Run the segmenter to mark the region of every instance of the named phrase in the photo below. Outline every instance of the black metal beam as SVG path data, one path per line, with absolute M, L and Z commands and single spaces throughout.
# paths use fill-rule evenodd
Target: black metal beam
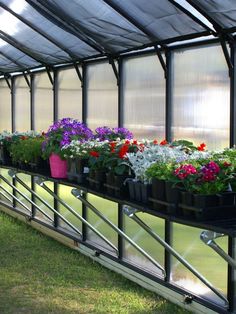
M 157 45 L 155 46 L 154 47 L 155 51 L 158 57 L 162 67 L 164 71 L 164 76 L 166 79 L 167 74 L 167 70 L 166 63 L 164 60 L 163 55 L 162 57 L 161 51 Z
M 231 61 L 233 65 L 232 76 L 231 74 L 230 81 L 230 143 L 230 147 L 234 147 L 232 146 L 236 145 L 236 122 L 235 124 L 236 118 L 236 65 L 235 67 L 236 61 L 236 44 L 234 43 L 233 45 L 232 43 L 230 47 L 231 51 Z
M 120 82 L 119 73 L 113 58 L 112 57 L 108 57 L 109 63 L 110 65 L 111 63 L 112 68 L 117 80 L 117 84 L 118 86 Z
M 24 72 L 23 71 L 23 75 L 28 86 L 31 91 L 31 83 L 28 77 L 27 78 L 27 74 Z
M 7 84 L 9 89 L 12 91 L 12 86 L 10 81 L 10 77 L 9 77 L 6 75 L 4 75 L 4 78 Z
M 50 67 L 46 66 L 46 71 L 48 75 L 50 81 L 52 85 L 53 87 L 54 85 L 54 80 L 51 74 L 50 69 L 51 71 Z
M 167 68 L 166 77 L 166 99 L 165 126 L 165 139 L 169 142 L 170 142 L 172 138 L 171 134 L 172 116 L 172 52 L 168 51 L 166 53 L 166 64 Z
M 213 30 L 202 21 L 193 14 L 188 10 L 186 9 L 181 5 L 174 0 L 168 0 L 169 2 L 177 8 L 188 16 L 195 22 L 201 26 L 206 30 L 210 32 L 208 33 L 211 34 L 215 36 L 217 35 L 215 31 L 214 33 L 214 30 Z
M 0 38 L 4 41 L 11 45 L 33 59 L 38 62 L 45 66 L 45 62 L 38 56 L 30 51 L 30 49 L 26 47 L 15 39 L 1 30 L 0 31 Z
M 226 62 L 228 66 L 229 72 L 229 77 L 231 77 L 233 73 L 233 64 L 232 64 L 230 55 L 226 45 L 226 43 L 223 37 L 221 35 L 220 40 L 220 42 L 223 52 Z
M 59 42 L 49 35 L 41 30 L 26 19 L 20 15 L 16 13 L 3 3 L 0 3 L 0 7 L 7 11 L 29 27 L 46 39 L 56 46 L 69 55 L 72 60 L 79 60 L 81 59 L 77 56 L 71 51 Z
M 81 72 L 80 71 L 78 63 L 73 63 L 73 65 L 75 69 L 81 83 L 81 89 L 83 86 L 83 77 Z
M 51 22 L 53 23 L 64 30 L 70 33 L 78 38 L 82 41 L 86 43 L 86 44 L 102 54 L 106 54 L 106 53 L 105 49 L 89 38 L 88 38 L 78 30 L 76 26 L 66 19 L 64 15 L 58 14 L 58 12 L 52 11 L 49 5 L 45 1 L 42 3 L 38 0 L 39 1 L 31 0 L 24 0 L 30 5 L 41 14 Z

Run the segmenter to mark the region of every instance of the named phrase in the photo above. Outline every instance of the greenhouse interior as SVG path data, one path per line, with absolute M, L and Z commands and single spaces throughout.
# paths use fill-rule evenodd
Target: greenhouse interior
M 236 313 L 236 135 L 236 2 L 232 0 L 69 0 L 0 0 L 0 210 L 24 222 L 88 256 L 97 262 L 194 313 Z

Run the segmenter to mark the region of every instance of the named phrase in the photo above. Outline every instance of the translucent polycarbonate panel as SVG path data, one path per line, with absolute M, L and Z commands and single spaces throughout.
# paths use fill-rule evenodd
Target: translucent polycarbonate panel
M 40 131 L 46 131 L 53 121 L 53 92 L 51 83 L 47 74 L 48 73 L 40 73 L 35 75 L 35 89 L 34 112 L 34 118 L 35 130 Z
M 0 188 L 0 199 L 5 202 L 11 205 L 13 205 L 13 198 L 8 194 L 6 193 L 8 192 L 12 194 L 13 192 L 12 188 L 3 180 L 0 177 L 0 186 L 4 187 L 2 188 Z M 0 174 L 7 180 L 12 184 L 12 179 L 8 174 L 8 169 L 6 169 L 0 168 Z M 4 191 L 5 190 L 7 191 Z
M 153 55 L 151 56 L 147 56 L 131 58 L 124 60 L 123 78 L 124 98 L 124 126 L 130 129 L 134 134 L 135 138 L 141 139 L 144 138 L 154 138 L 163 139 L 165 136 L 165 84 L 164 73 L 157 56 Z
M 30 111 L 30 93 L 29 88 L 23 76 L 19 77 L 16 77 L 15 82 L 15 108 L 14 112 L 15 128 L 16 131 L 21 131 L 23 132 L 31 129 L 30 122 L 31 122 Z
M 139 246 L 160 265 L 164 268 L 164 250 L 162 246 L 154 239 L 140 226 L 136 222 L 124 214 L 124 219 L 125 233 Z M 136 266 L 142 269 L 152 273 L 159 276 L 163 276 L 162 271 L 135 248 L 125 239 L 124 259 Z M 137 216 L 157 234 L 164 240 L 164 220 L 153 216 L 146 213 L 138 213 Z
M 89 65 L 87 69 L 87 77 L 88 93 L 87 98 L 88 102 L 87 115 L 87 123 L 90 128 L 94 129 L 99 126 L 108 126 L 113 127 L 117 126 L 118 122 L 118 90 L 115 75 L 110 64 L 104 62 L 104 63 Z
M 172 136 L 173 139 L 186 139 L 198 143 L 205 142 L 208 149 L 220 149 L 229 146 L 230 98 L 230 84 L 227 65 L 221 46 L 202 46 L 201 47 L 176 51 L 173 55 L 173 97 Z
M 71 117 L 82 121 L 82 94 L 81 83 L 75 69 L 73 68 L 59 71 L 58 76 L 58 118 Z
M 31 193 L 18 182 L 15 183 L 16 188 L 24 195 L 19 194 L 21 193 L 16 192 L 15 196 L 16 196 L 18 200 L 20 200 L 21 203 L 17 202 L 16 204 L 17 208 L 19 208 L 26 212 L 26 213 L 30 214 L 31 210 L 31 203 L 26 198 L 31 199 Z M 21 173 L 16 175 L 30 188 L 31 188 L 31 176 L 24 174 Z M 30 211 L 30 212 L 26 209 L 28 208 Z M 24 205 L 20 204 L 23 203 Z
M 0 132 L 4 130 L 12 131 L 11 130 L 11 95 L 10 90 L 5 80 L 1 79 L 0 82 Z
M 87 195 L 89 202 L 107 218 L 116 226 L 118 226 L 118 206 L 116 203 L 109 201 L 91 194 Z M 116 232 L 105 222 L 95 214 L 94 214 L 92 210 L 88 208 L 88 214 L 87 219 L 91 225 L 95 228 L 109 240 L 113 244 L 117 247 L 118 243 L 118 236 Z M 88 228 L 88 240 L 93 241 L 94 245 L 99 244 L 97 245 L 104 247 L 107 251 L 108 249 L 111 253 L 115 253 L 113 248 L 102 239 L 95 233 Z
M 63 185 L 59 185 L 58 189 L 58 196 L 75 211 L 78 215 L 82 216 L 82 206 L 81 202 L 72 195 L 71 192 L 72 187 L 70 187 Z M 64 206 L 59 203 L 59 211 L 62 216 L 77 229 L 82 232 L 82 224 L 80 220 Z M 69 231 L 75 233 L 78 237 L 78 233 L 72 228 L 64 221 L 60 218 L 59 219 L 59 223 L 61 227 Z
M 201 229 L 185 226 L 181 224 L 173 224 L 173 248 L 219 291 L 226 296 L 227 292 L 227 262 L 208 246 L 200 240 Z M 177 285 L 204 298 L 212 300 L 217 303 L 222 303 L 222 300 L 217 296 L 203 283 L 177 260 L 172 258 L 171 277 L 172 282 Z M 228 241 L 228 237 L 222 237 L 214 241 L 227 253 Z
M 54 208 L 54 197 L 52 196 L 45 190 L 40 186 L 36 184 L 35 185 L 35 191 L 37 194 L 38 195 L 52 207 Z M 53 220 L 54 220 L 54 213 L 44 204 L 37 198 L 35 198 L 35 203 L 39 206 L 41 210 L 45 213 Z M 36 208 L 36 217 L 41 220 L 49 224 L 53 224 L 53 222 L 45 215 Z M 54 191 L 54 183 L 48 181 L 44 183 L 47 187 L 53 191 Z

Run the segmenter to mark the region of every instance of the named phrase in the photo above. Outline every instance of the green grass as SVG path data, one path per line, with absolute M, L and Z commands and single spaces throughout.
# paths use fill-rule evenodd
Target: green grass
M 113 313 L 118 314 L 129 313 L 133 314 L 176 313 L 190 313 L 166 301 L 155 294 L 145 290 L 119 275 L 110 271 L 77 252 L 66 247 L 54 240 L 45 236 L 28 226 L 0 212 L 0 314 L 16 314 L 25 313 L 41 314 L 53 313 L 57 314 L 88 313 Z

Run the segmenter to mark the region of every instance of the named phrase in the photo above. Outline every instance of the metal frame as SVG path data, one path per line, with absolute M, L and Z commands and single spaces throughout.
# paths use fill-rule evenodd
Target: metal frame
M 89 208 L 101 219 L 117 233 L 118 239 L 118 247 L 116 248 L 116 256 L 112 255 L 99 245 L 91 243 L 83 234 L 84 230 L 91 227 L 87 219 L 83 217 L 84 213 L 82 211 L 82 216 L 74 209 L 66 203 L 57 194 L 59 190 L 53 191 L 46 186 L 44 182 L 52 179 L 37 176 L 29 172 L 27 173 L 32 175 L 33 181 L 47 191 L 56 200 L 76 216 L 82 223 L 82 232 L 73 228 L 63 215 L 50 205 L 40 196 L 22 181 L 17 175 L 23 171 L 11 168 L 8 173 L 14 179 L 15 183 L 12 184 L 0 174 L 0 178 L 18 193 L 20 191 L 15 186 L 16 182 L 21 185 L 30 192 L 33 197 L 37 199 L 54 213 L 53 222 L 59 218 L 64 219 L 65 223 L 75 231 L 74 235 L 62 228 L 57 224 L 52 225 L 39 220 L 33 214 L 33 210 L 28 209 L 25 214 L 14 205 L 12 209 L 18 213 L 25 215 L 26 219 L 36 221 L 42 224 L 46 227 L 54 230 L 60 233 L 86 245 L 94 250 L 94 254 L 98 259 L 100 255 L 115 261 L 149 278 L 158 282 L 172 290 L 177 292 L 183 295 L 183 299 L 186 304 L 193 302 L 197 302 L 220 313 L 228 313 L 227 307 L 235 309 L 235 306 L 233 302 L 234 296 L 231 292 L 232 287 L 236 282 L 229 282 L 229 289 L 228 300 L 182 257 L 172 248 L 171 241 L 172 234 L 171 227 L 172 223 L 167 219 L 165 219 L 165 238 L 163 239 L 153 230 L 142 221 L 136 214 L 140 211 L 131 205 L 127 205 L 127 202 L 116 199 L 112 200 L 119 203 L 118 212 L 118 226 L 114 225 L 111 221 L 92 205 L 86 198 L 87 189 L 73 188 L 75 184 L 68 184 L 72 188 L 71 192 L 77 199 L 81 201 L 84 206 Z M 225 307 L 216 305 L 203 298 L 192 293 L 184 291 L 184 288 L 179 288 L 170 282 L 170 267 L 171 263 L 170 256 L 175 256 L 178 260 L 192 272 L 211 290 L 224 302 Z M 132 219 L 152 237 L 160 244 L 164 247 L 168 255 L 165 252 L 165 265 L 163 269 L 160 265 L 131 239 L 127 236 L 123 230 L 123 219 L 126 214 Z M 123 258 L 124 240 L 128 241 L 132 245 L 155 265 L 157 268 L 162 270 L 165 277 L 162 279 L 157 276 L 152 275 L 136 267 L 132 264 L 127 263 Z M 0 191 L 0 194 L 9 201 L 8 193 Z M 21 192 L 21 196 L 28 201 L 30 199 Z M 98 237 L 104 237 L 95 230 L 94 231 Z M 2 202 L 0 199 L 0 204 L 6 206 L 10 206 Z M 231 247 L 231 243 L 229 243 L 233 253 L 236 249 L 235 243 L 235 250 Z M 4 191 L 4 187 L 0 184 L 0 189 Z M 235 257 L 232 256 L 231 261 L 235 262 Z M 15 203 L 20 203 L 16 197 Z M 30 202 L 35 207 L 35 201 Z M 10 193 L 10 196 L 14 199 L 14 195 Z M 56 184 L 61 183 L 54 180 Z M 223 233 L 216 233 L 221 236 Z M 233 236 L 228 239 L 234 239 Z M 231 275 L 229 272 L 229 280 Z M 229 256 L 224 252 L 227 257 Z M 65 184 L 66 182 L 60 182 Z M 105 238 L 105 241 L 109 240 Z M 93 191 L 88 192 L 93 193 Z

